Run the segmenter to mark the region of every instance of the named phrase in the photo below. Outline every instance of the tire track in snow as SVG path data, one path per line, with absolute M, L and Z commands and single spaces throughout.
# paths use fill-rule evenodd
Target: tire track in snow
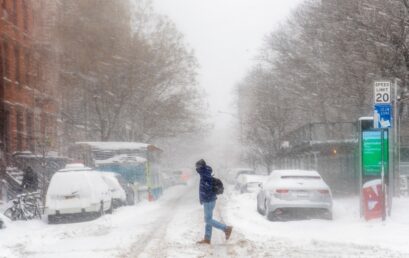
M 146 232 L 137 237 L 129 249 L 125 252 L 119 255 L 120 258 L 127 257 L 167 257 L 167 253 L 172 249 L 183 249 L 187 246 L 175 243 L 169 243 L 166 238 L 167 233 L 169 226 L 171 226 L 173 221 L 180 211 L 180 210 L 189 199 L 197 195 L 194 191 L 194 186 L 190 184 L 187 188 L 179 197 L 164 204 L 163 208 L 159 210 L 162 214 L 154 221 Z

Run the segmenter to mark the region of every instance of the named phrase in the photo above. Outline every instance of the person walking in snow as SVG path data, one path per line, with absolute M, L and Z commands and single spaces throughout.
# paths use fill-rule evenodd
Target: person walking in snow
M 226 240 L 229 239 L 232 231 L 232 227 L 219 222 L 213 219 L 213 211 L 215 207 L 217 198 L 215 193 L 213 189 L 213 185 L 212 168 L 206 164 L 206 162 L 202 159 L 196 162 L 196 170 L 200 177 L 199 194 L 200 204 L 202 204 L 204 208 L 205 231 L 205 235 L 203 240 L 196 242 L 199 244 L 211 244 L 212 228 L 214 227 L 221 230 L 225 233 Z
M 24 169 L 24 173 L 22 183 L 22 187 L 28 191 L 31 192 L 37 191 L 38 187 L 38 179 L 37 175 L 30 166 L 29 166 Z

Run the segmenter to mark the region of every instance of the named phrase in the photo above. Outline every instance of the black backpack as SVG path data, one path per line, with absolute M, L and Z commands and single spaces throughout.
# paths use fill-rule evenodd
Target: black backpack
M 213 177 L 213 185 L 212 189 L 215 194 L 218 195 L 223 194 L 224 190 L 224 187 L 222 181 L 220 179 Z

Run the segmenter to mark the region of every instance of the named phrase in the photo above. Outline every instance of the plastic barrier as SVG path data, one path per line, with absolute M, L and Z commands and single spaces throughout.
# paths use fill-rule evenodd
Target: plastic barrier
M 366 182 L 363 186 L 362 191 L 362 195 L 364 218 L 367 220 L 382 218 L 384 210 L 383 203 L 384 203 L 383 199 L 384 197 L 382 193 L 382 185 L 380 179 L 375 179 L 377 180 L 373 180 Z

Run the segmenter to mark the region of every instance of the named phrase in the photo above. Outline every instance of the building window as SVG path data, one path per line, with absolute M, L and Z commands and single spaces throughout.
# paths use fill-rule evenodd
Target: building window
M 13 1 L 12 18 L 12 22 L 15 24 L 17 24 L 17 0 L 13 0 L 12 3 Z
M 9 57 L 8 53 L 9 51 L 9 46 L 7 41 L 3 41 L 3 46 L 4 62 L 5 76 L 8 78 L 10 78 L 10 74 Z
M 15 46 L 14 50 L 15 60 L 15 80 L 18 84 L 20 81 L 20 50 L 18 46 Z
M 17 147 L 16 145 L 17 151 L 22 151 L 23 147 L 23 118 L 22 111 L 18 110 L 16 113 L 16 125 Z
M 25 83 L 26 85 L 30 85 L 30 55 L 28 51 L 26 51 L 24 61 L 25 59 Z
M 4 141 L 4 148 L 6 153 L 8 153 L 10 150 L 10 133 L 9 135 L 10 129 L 10 123 L 9 125 L 10 117 L 10 113 L 8 110 L 4 110 L 4 114 L 3 127 L 4 125 L 3 132 L 3 136 L 2 140 Z
M 27 33 L 28 31 L 28 9 L 26 0 L 23 0 L 22 4 L 23 6 L 23 23 L 24 29 Z
M 2 7 L 2 19 L 3 19 L 7 20 L 8 18 L 8 12 L 6 4 L 6 0 L 3 0 L 1 5 Z
M 29 112 L 28 112 L 26 116 L 26 128 L 27 142 L 29 150 L 34 153 L 35 149 L 34 148 L 34 143 L 33 126 L 33 114 Z

